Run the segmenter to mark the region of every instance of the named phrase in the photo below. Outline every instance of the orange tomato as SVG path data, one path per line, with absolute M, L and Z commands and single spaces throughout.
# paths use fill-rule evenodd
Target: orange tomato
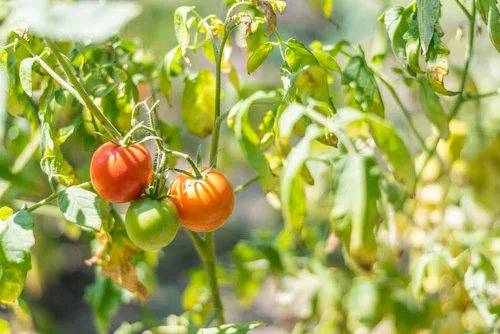
M 174 181 L 171 191 L 171 199 L 176 206 L 179 212 L 181 223 L 187 228 L 193 231 L 200 232 L 208 232 L 213 231 L 224 225 L 233 211 L 235 198 L 233 187 L 227 177 L 221 172 L 215 169 L 211 169 L 205 176 L 203 180 L 196 180 L 184 174 L 180 174 Z M 207 168 L 202 168 L 203 172 Z
M 141 195 L 144 188 L 149 184 L 152 174 L 152 160 L 150 155 L 146 148 L 140 144 L 136 144 L 129 147 L 122 147 L 111 142 L 107 142 L 98 148 L 92 158 L 90 169 L 90 173 L 92 184 L 95 190 L 100 196 L 109 201 L 115 203 L 122 203 L 131 201 L 137 199 Z

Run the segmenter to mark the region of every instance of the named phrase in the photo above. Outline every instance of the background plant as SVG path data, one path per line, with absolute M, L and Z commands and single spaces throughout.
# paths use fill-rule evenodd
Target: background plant
M 351 41 L 305 43 L 281 31 L 280 24 L 286 1 L 227 2 L 224 14 L 217 16 L 193 7 L 178 7 L 173 18 L 177 46 L 167 53 L 159 66 L 149 52 L 115 34 L 116 29 L 138 13 L 138 7 L 130 3 L 3 3 L 5 43 L 1 53 L 4 94 L 0 100 L 6 107 L 0 133 L 2 141 L 2 222 L 0 226 L 0 301 L 9 305 L 8 319 L 0 326 L 51 332 L 57 329 L 30 292 L 19 299 L 28 272 L 35 273 L 29 291 L 51 279 L 51 262 L 46 260 L 62 240 L 80 240 L 91 245 L 96 276 L 86 291 L 98 330 L 105 333 L 120 305 L 153 295 L 141 318 L 126 318 L 116 331 L 126 333 L 147 330 L 209 333 L 208 325 L 225 323 L 222 304 L 236 295 L 239 308 L 269 304 L 279 310 L 247 319 L 228 308 L 232 322 L 262 320 L 295 333 L 348 333 L 363 328 L 408 334 L 422 330 L 448 333 L 498 330 L 497 228 L 498 214 L 498 128 L 495 113 L 487 104 L 499 92 L 474 81 L 484 69 L 484 41 L 498 58 L 500 14 L 494 0 L 460 1 L 419 0 L 401 5 L 386 3 L 372 46 Z M 185 312 L 177 316 L 148 312 L 157 295 L 156 267 L 162 263 L 162 252 L 140 252 L 125 234 L 122 215 L 124 208 L 101 201 L 90 189 L 87 156 L 104 140 L 123 137 L 143 116 L 172 151 L 182 151 L 183 143 L 193 153 L 198 146 L 181 139 L 182 128 L 203 139 L 197 160 L 227 170 L 250 166 L 256 176 L 242 179 L 236 193 L 258 182 L 268 202 L 283 213 L 279 225 L 265 223 L 236 244 L 216 267 L 212 235 L 190 234 L 206 268 L 192 271 L 182 298 Z M 281 87 L 255 87 L 245 81 L 269 62 L 280 70 Z M 325 0 L 316 4 L 330 23 L 327 31 L 341 31 L 343 22 L 336 22 L 336 8 L 349 5 Z M 181 106 L 182 126 L 174 122 L 168 106 L 150 107 L 161 94 L 171 106 Z M 248 55 L 245 74 L 232 61 L 241 46 Z M 182 250 L 183 234 L 163 251 L 167 258 Z M 261 323 L 228 324 L 243 333 Z M 168 162 L 170 169 L 188 167 L 172 155 Z M 441 24 L 452 19 L 459 42 Z M 51 237 L 46 227 L 37 232 L 40 224 L 56 230 L 58 238 Z M 227 249 L 222 237 L 217 249 Z M 13 26 L 21 20 L 29 26 Z M 174 96 L 182 90 L 181 102 Z M 233 131 L 224 134 L 225 124 Z M 226 297 L 221 300 L 219 284 Z

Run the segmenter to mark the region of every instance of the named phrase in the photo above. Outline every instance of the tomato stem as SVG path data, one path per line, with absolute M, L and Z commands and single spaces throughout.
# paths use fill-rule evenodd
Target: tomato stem
M 210 162 L 215 162 L 213 166 L 214 168 L 216 165 L 220 133 L 220 128 L 223 121 L 218 119 L 221 115 L 221 70 L 224 53 L 223 51 L 232 31 L 236 28 L 238 24 L 228 29 L 228 22 L 226 21 L 224 28 L 224 34 L 222 38 L 220 46 L 216 55 L 216 85 L 215 106 L 215 110 L 214 114 L 215 116 L 214 123 L 212 131 L 212 138 L 210 156 Z
M 60 52 L 60 51 L 55 42 L 47 38 L 46 42 L 49 47 L 68 78 L 70 82 L 76 91 L 80 96 L 84 103 L 97 120 L 101 123 L 108 132 L 115 140 L 119 141 L 122 136 L 118 130 L 99 108 L 96 105 L 87 93 L 82 85 L 74 73 L 72 68 L 67 62 Z
M 204 239 L 194 231 L 187 230 L 203 263 L 208 279 L 212 295 L 212 299 L 215 311 L 215 317 L 218 325 L 220 326 L 225 323 L 223 306 L 220 294 L 216 271 L 216 257 L 213 237 L 213 233 L 211 232 L 206 233 L 206 237 Z
M 234 193 L 237 194 L 260 179 L 260 177 L 261 176 L 257 175 L 252 178 L 248 180 L 234 189 Z
M 58 192 L 55 192 L 44 199 L 38 202 L 25 210 L 28 212 L 31 212 L 36 210 L 48 204 L 58 198 L 61 193 L 65 191 L 65 189 Z M 85 188 L 89 188 L 91 187 L 91 183 L 90 182 L 87 182 L 77 185 L 77 187 Z

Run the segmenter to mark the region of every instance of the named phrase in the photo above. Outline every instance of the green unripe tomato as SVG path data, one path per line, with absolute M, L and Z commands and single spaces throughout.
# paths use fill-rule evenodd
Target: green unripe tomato
M 135 245 L 144 250 L 158 250 L 168 245 L 174 238 L 178 230 L 179 224 L 179 214 L 173 202 L 169 199 L 165 199 L 161 201 L 152 199 L 148 197 L 141 197 L 130 204 L 126 214 L 125 225 L 128 236 Z

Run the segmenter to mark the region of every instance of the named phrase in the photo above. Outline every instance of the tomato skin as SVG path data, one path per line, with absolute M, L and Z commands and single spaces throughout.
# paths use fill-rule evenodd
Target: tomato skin
M 140 197 L 144 188 L 149 184 L 152 174 L 152 160 L 150 155 L 146 148 L 140 144 L 136 144 L 129 147 L 122 147 L 111 142 L 107 142 L 98 148 L 94 154 L 90 166 L 90 175 L 93 187 L 98 194 L 108 201 L 115 203 L 122 203 L 131 201 Z
M 171 198 L 179 211 L 181 222 L 186 228 L 196 232 L 210 232 L 215 230 L 222 226 L 229 218 L 233 210 L 235 198 L 233 187 L 225 175 L 216 169 L 211 169 L 206 175 L 203 180 L 196 180 L 184 174 L 180 174 L 175 180 L 171 189 Z M 202 168 L 203 172 L 207 168 Z
M 177 233 L 179 225 L 179 215 L 176 207 L 172 201 L 168 198 L 162 201 L 157 200 L 146 197 L 141 197 L 131 203 L 127 211 L 125 221 L 125 228 L 130 239 L 135 245 L 144 250 L 158 250 L 168 245 L 173 240 Z

